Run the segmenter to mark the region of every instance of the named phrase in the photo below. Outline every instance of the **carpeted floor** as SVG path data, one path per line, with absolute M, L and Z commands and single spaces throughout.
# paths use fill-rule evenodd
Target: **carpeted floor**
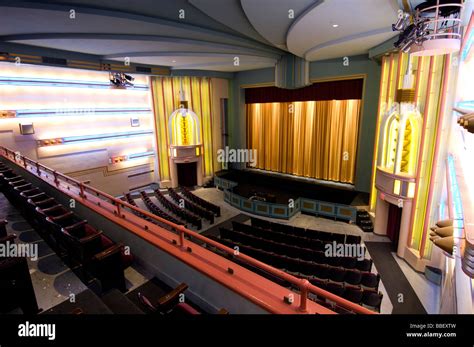
M 385 242 L 364 242 L 382 279 L 393 306 L 392 314 L 425 314 L 427 313 L 421 302 L 406 277 L 393 257 L 391 253 L 391 243 Z

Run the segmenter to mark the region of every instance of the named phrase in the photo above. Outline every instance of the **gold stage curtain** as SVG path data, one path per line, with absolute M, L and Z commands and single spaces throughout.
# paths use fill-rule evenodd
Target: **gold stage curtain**
M 257 153 L 256 168 L 318 179 L 336 181 L 354 184 L 361 100 L 331 100 L 329 101 L 315 101 L 284 103 L 254 103 L 246 105 L 247 123 L 247 144 L 249 149 L 255 149 Z
M 206 176 L 211 176 L 216 166 L 214 162 L 212 134 L 212 117 L 217 116 L 212 114 L 211 95 L 211 79 L 198 77 L 151 77 L 152 95 L 155 115 L 157 152 L 159 160 L 159 172 L 160 180 L 170 180 L 169 155 L 169 132 L 168 123 L 170 114 L 180 106 L 180 100 L 179 93 L 181 80 L 189 108 L 197 114 L 200 123 L 201 141 L 203 145 L 203 174 Z

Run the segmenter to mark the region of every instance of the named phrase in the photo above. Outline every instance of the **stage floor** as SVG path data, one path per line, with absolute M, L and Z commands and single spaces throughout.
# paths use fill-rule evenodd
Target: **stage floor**
M 251 197 L 255 192 L 275 195 L 277 203 L 287 204 L 289 199 L 295 199 L 299 197 L 303 197 L 323 201 L 348 205 L 359 206 L 368 205 L 369 194 L 341 187 L 328 186 L 316 183 L 306 182 L 304 178 L 294 177 L 280 177 L 269 173 L 257 172 L 249 170 L 226 170 L 216 173 L 217 176 L 239 183 L 237 187 L 233 188 L 233 192 L 244 197 Z

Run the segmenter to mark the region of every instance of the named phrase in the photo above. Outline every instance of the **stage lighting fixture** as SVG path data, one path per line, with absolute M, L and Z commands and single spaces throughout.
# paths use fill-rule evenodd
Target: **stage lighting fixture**
M 460 0 L 429 0 L 422 3 L 415 8 L 412 13 L 401 12 L 396 21 L 392 26 L 392 30 L 400 32 L 398 39 L 393 45 L 405 53 L 411 51 L 412 55 L 421 56 L 423 55 L 428 56 L 453 53 L 460 49 L 461 30 L 461 12 L 463 8 L 463 2 Z
M 392 31 L 397 31 L 404 30 L 409 22 L 410 14 L 405 12 L 403 12 L 402 15 L 399 16 L 397 22 L 393 24 L 392 25 Z
M 112 85 L 116 87 L 123 88 L 127 88 L 125 87 L 129 86 L 133 87 L 133 83 L 131 83 L 134 79 L 132 76 L 125 74 L 121 72 L 110 72 L 109 75 L 109 79 Z

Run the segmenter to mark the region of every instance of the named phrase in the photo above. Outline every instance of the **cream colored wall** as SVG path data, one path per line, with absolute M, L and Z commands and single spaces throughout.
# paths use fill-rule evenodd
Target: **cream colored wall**
M 113 164 L 109 164 L 109 158 L 115 156 L 154 151 L 153 134 L 136 137 L 92 141 L 44 147 L 38 147 L 37 140 L 72 136 L 153 130 L 150 90 L 143 90 L 61 86 L 53 85 L 52 80 L 94 82 L 108 82 L 108 73 L 104 72 L 28 65 L 17 65 L 9 63 L 0 63 L 0 96 L 0 110 L 26 110 L 33 112 L 46 109 L 55 113 L 47 116 L 32 115 L 25 118 L 0 118 L 0 143 L 52 168 L 82 180 L 91 180 L 91 185 L 111 194 L 116 195 L 135 187 L 147 184 L 154 181 L 154 156 Z M 22 122 L 34 124 L 35 135 L 20 135 L 19 126 Z M 24 79 L 39 79 L 41 86 L 27 85 L 18 85 Z M 148 77 L 134 74 L 135 79 L 134 83 L 148 85 Z M 140 120 L 140 127 L 130 127 L 130 116 L 138 116 Z M 132 107 L 148 110 L 134 114 L 124 112 Z M 98 112 L 104 108 L 113 110 L 118 115 L 109 115 Z M 15 80 L 6 83 L 6 79 Z

